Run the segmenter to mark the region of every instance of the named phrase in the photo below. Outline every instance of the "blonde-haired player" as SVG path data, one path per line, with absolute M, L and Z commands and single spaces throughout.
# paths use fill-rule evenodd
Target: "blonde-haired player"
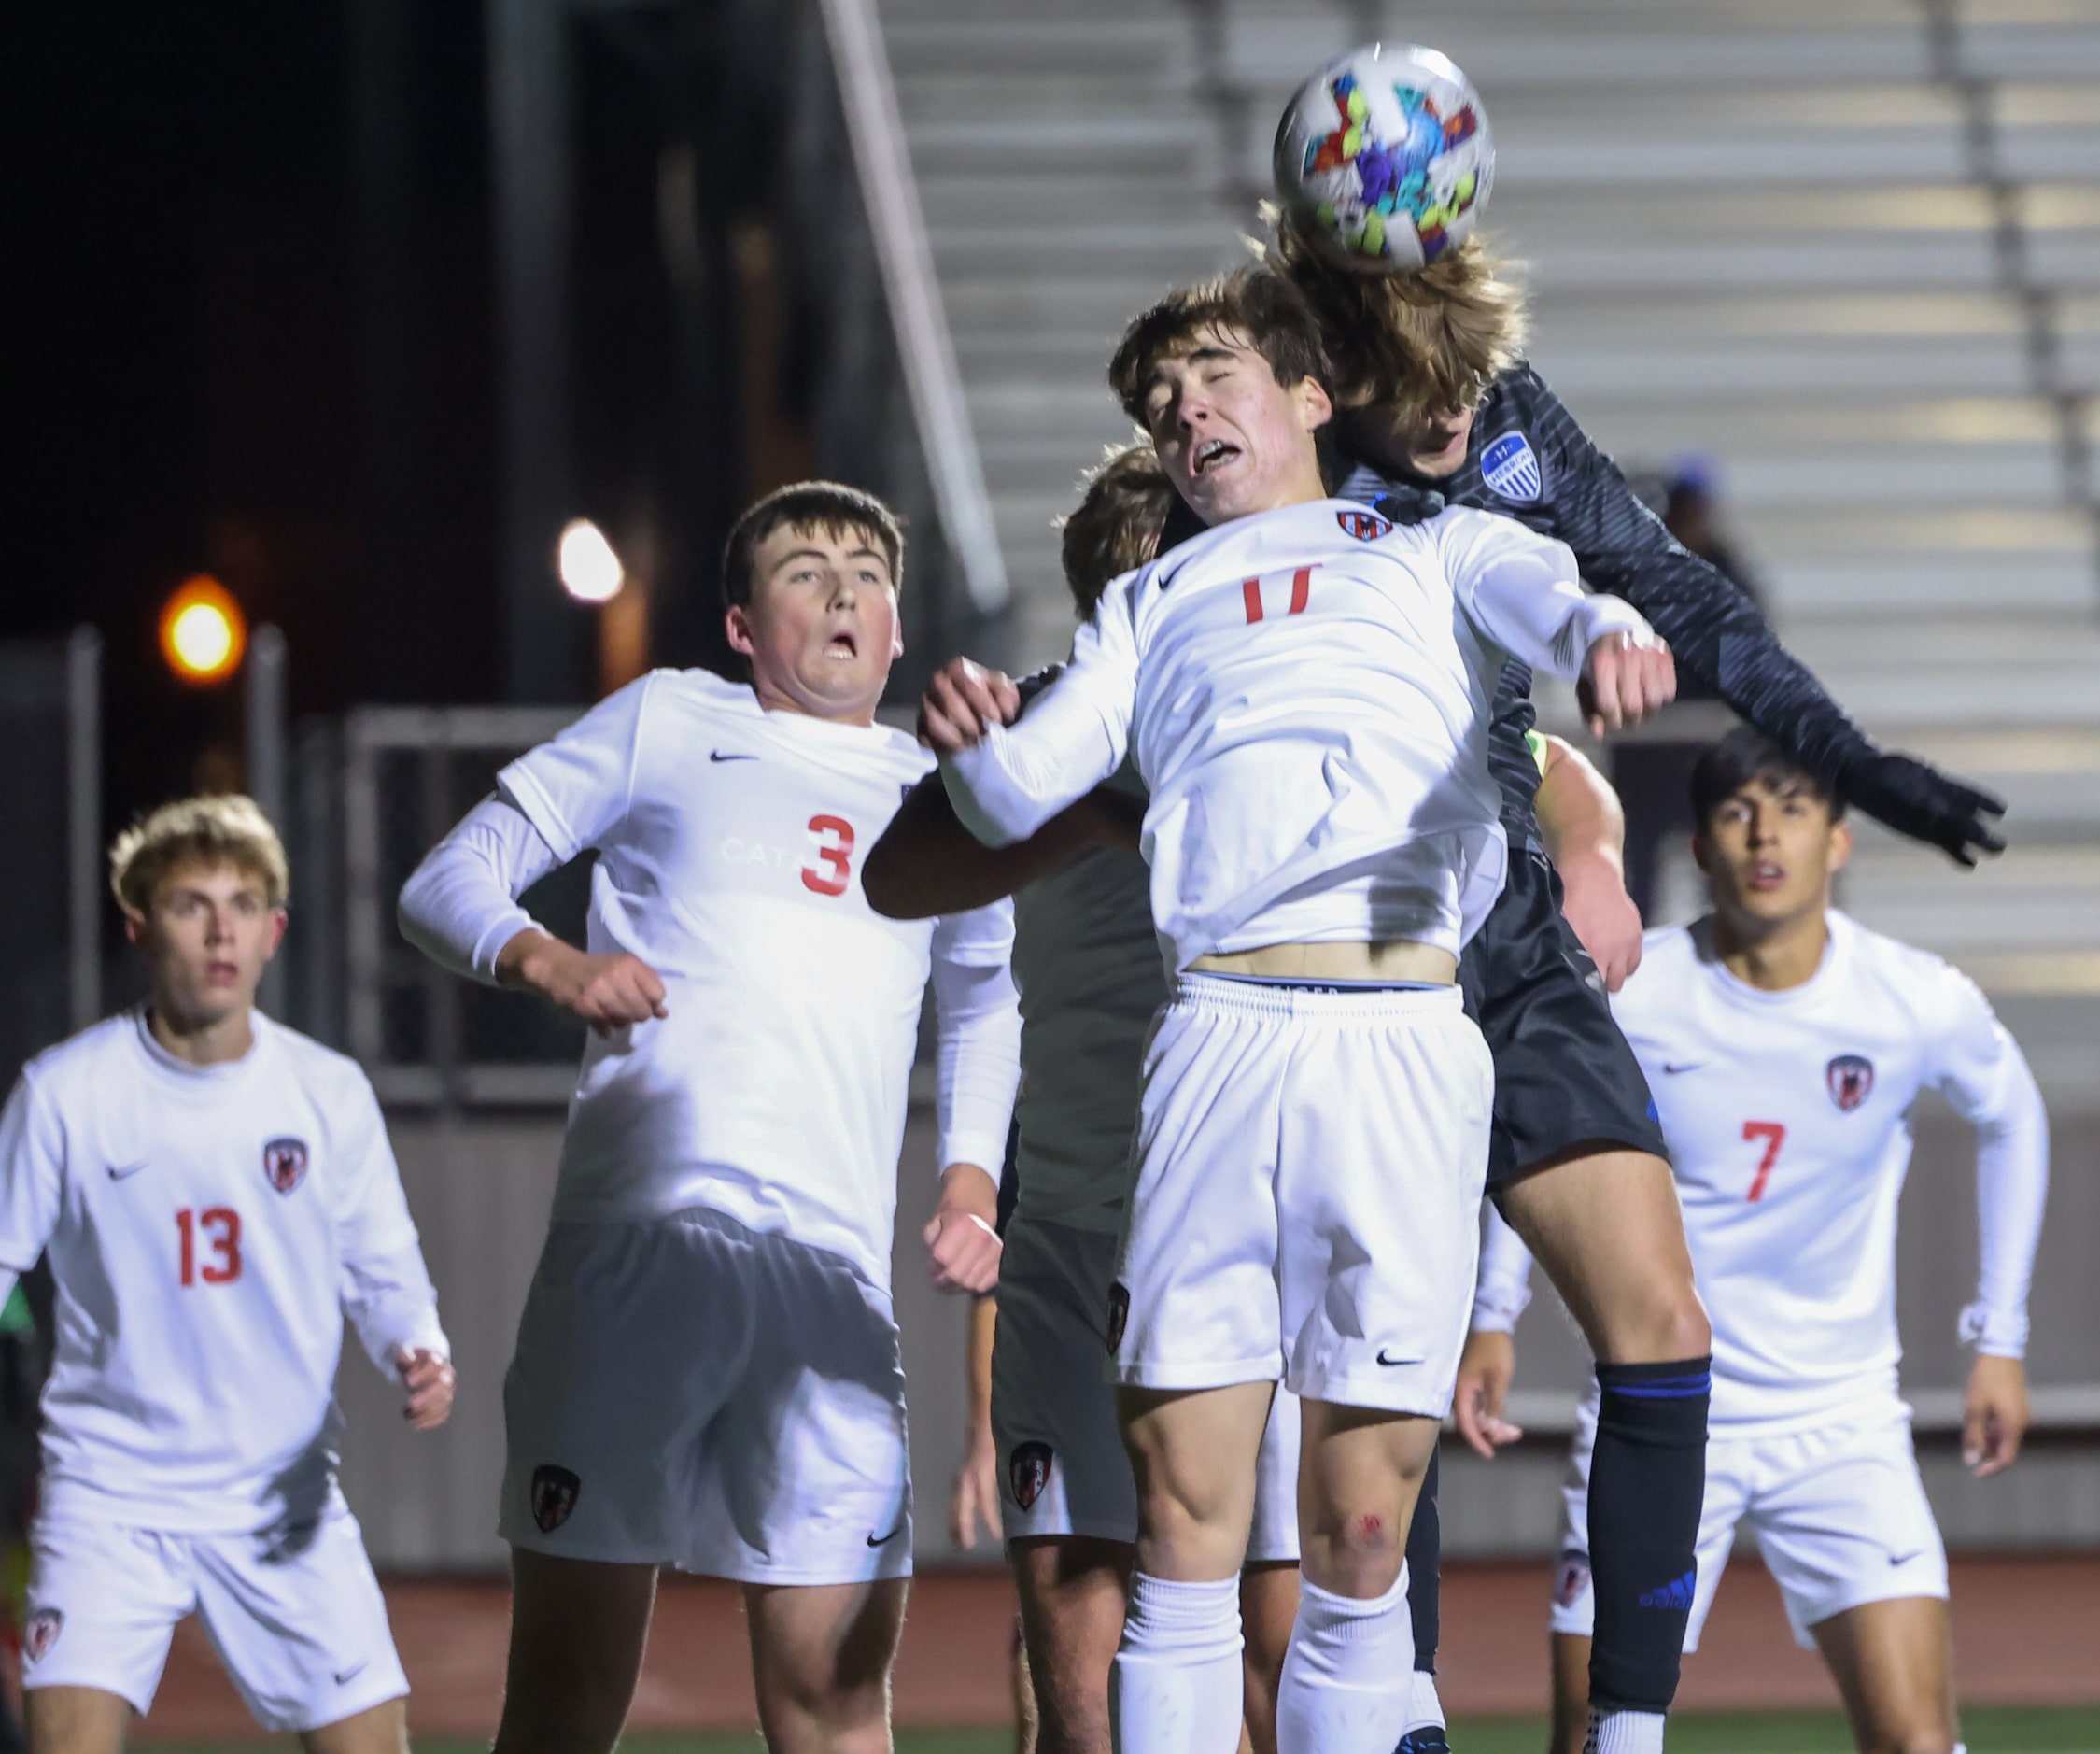
M 1817 1647 L 1833 1671 L 1862 1749 L 1945 1754 L 1959 1744 L 1952 1700 L 1945 1553 L 1920 1480 L 1897 1379 L 1894 1243 L 1918 1096 L 1937 1088 L 1977 1127 L 1981 1282 L 1961 1327 L 1976 1347 L 1964 1450 L 1980 1476 L 2010 1465 L 2029 1418 L 2023 1369 L 2027 1294 L 2047 1187 L 2047 1114 L 2021 1052 L 1973 983 L 1939 958 L 1868 930 L 1831 907 L 1831 880 L 1852 848 L 1842 805 L 1777 746 L 1744 727 L 1704 754 L 1691 779 L 1698 853 L 1713 910 L 1692 925 L 1648 933 L 1642 964 L 1614 1008 L 1655 1089 L 1698 1282 L 1713 1323 L 1712 1407 L 1695 1564 L 1658 1592 L 1687 1616 L 1686 1649 L 1696 1648 L 1739 1521 L 1752 1524 L 1800 1642 Z M 1557 1749 L 1582 1747 L 1594 1599 L 1589 1574 L 1590 1472 L 1597 1394 L 1585 1407 L 1566 1493 L 1567 1521 L 1554 1606 Z M 1456 1407 L 1461 1431 L 1487 1454 L 1511 1433 L 1500 1419 L 1515 1356 L 1508 1332 L 1523 1305 L 1528 1257 L 1511 1231 L 1498 1227 L 1487 1247 Z
M 176 1622 L 196 1610 L 258 1721 L 321 1754 L 388 1754 L 404 1747 L 404 1678 L 360 1533 L 334 1481 L 341 1418 L 332 1394 L 346 1313 L 377 1366 L 402 1381 L 410 1422 L 426 1429 L 444 1421 L 454 1394 L 447 1346 L 375 1097 L 357 1066 L 254 1010 L 254 991 L 285 930 L 288 870 L 280 842 L 261 810 L 245 798 L 196 798 L 163 807 L 119 838 L 111 852 L 111 884 L 151 978 L 148 1000 L 40 1054 L 25 1068 L 0 1120 L 0 1289 L 49 1252 L 55 1289 L 56 1355 L 43 1400 L 43 1484 L 22 1639 L 29 1744 L 35 1754 L 109 1754 L 152 1702 Z

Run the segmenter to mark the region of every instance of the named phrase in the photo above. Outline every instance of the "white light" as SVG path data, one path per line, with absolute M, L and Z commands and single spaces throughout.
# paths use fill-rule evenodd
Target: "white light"
M 602 531 L 588 519 L 576 519 L 566 525 L 560 536 L 557 553 L 557 571 L 564 587 L 574 600 L 589 603 L 603 603 L 616 596 L 624 583 L 624 573 L 618 558 Z

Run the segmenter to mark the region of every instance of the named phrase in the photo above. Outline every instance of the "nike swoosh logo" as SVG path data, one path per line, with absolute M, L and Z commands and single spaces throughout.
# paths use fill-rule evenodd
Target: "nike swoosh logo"
M 870 1535 L 866 1538 L 866 1545 L 870 1549 L 880 1548 L 894 1539 L 902 1532 L 903 1525 L 901 1522 L 888 1534 L 881 1536 Z
M 107 1174 L 112 1181 L 120 1181 L 134 1175 L 148 1167 L 148 1161 L 142 1161 L 125 1166 L 108 1166 Z
M 1189 562 L 1186 559 L 1181 562 L 1177 563 L 1158 577 L 1156 582 L 1159 589 L 1163 592 Z
M 1888 1563 L 1892 1567 L 1899 1567 L 1923 1555 L 1928 1549 L 1921 1549 L 1899 1554 L 1892 1552 L 1887 1555 Z
M 1400 1367 L 1422 1364 L 1425 1360 L 1421 1357 L 1395 1359 L 1388 1356 L 1382 1348 L 1376 1357 L 1376 1362 L 1379 1365 L 1388 1367 Z
M 345 1670 L 336 1672 L 333 1676 L 335 1684 L 339 1686 L 345 1685 L 363 1672 L 369 1665 L 369 1660 L 358 1663 Z
M 711 762 L 718 763 L 723 762 L 757 759 L 754 755 L 746 753 L 726 753 L 713 750 L 710 756 Z
M 1666 1075 L 1679 1075 L 1698 1069 L 1706 1063 L 1700 1062 L 1674 1064 L 1665 1063 L 1661 1068 Z

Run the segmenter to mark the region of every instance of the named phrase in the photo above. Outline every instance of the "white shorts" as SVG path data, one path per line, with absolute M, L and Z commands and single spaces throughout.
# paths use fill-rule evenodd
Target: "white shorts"
M 1001 1270 L 993 1369 L 992 1423 L 1000 1458 L 1004 1531 L 1008 1540 L 1079 1535 L 1129 1544 L 1136 1541 L 1138 1518 L 1135 1478 L 1122 1443 L 1107 1365 L 1106 1328 L 1118 1248 L 1114 1234 L 1017 1216 L 1009 1227 Z M 1295 1563 L 1299 1556 L 1296 1503 L 1299 1421 L 1296 1398 L 1279 1388 L 1261 1450 L 1247 1558 L 1250 1563 Z
M 80 1687 L 116 1694 L 143 1715 L 150 1709 L 177 1622 L 195 1610 L 248 1709 L 268 1732 L 298 1733 L 324 1727 L 405 1695 L 409 1688 L 389 1633 L 386 1608 L 353 1515 L 338 1503 L 315 1522 L 282 1531 L 231 1535 L 167 1534 L 71 1518 L 39 1520 L 31 1535 L 33 1560 L 22 1631 L 24 1689 Z
M 1947 1557 L 1917 1468 L 1907 1415 L 1763 1438 L 1708 1441 L 1706 1480 L 1696 1553 L 1697 1576 L 1684 1648 L 1696 1651 L 1740 1522 L 1755 1531 L 1761 1556 L 1781 1591 L 1797 1643 L 1813 1649 L 1812 1627 L 1833 1616 L 1877 1600 L 1948 1596 Z M 1587 1555 L 1586 1496 L 1596 1420 L 1595 1388 L 1584 1403 L 1564 1490 L 1564 1532 L 1551 1614 L 1552 1631 L 1586 1636 L 1592 1632 L 1594 1604 Z
M 702 1209 L 643 1222 L 556 1224 L 535 1272 L 504 1392 L 508 1450 L 500 1526 L 505 1540 L 531 1551 L 613 1563 L 654 1563 L 757 1584 L 840 1584 L 909 1575 L 912 1540 L 903 1370 L 891 1300 L 839 1256 Z
M 1472 1297 L 1493 1094 L 1491 1057 L 1456 987 L 1346 993 L 1271 986 L 1202 975 L 1183 976 L 1148 1046 L 1136 1182 L 1128 1215 L 1108 1329 L 1119 1381 L 1149 1388 L 1189 1390 L 1278 1378 L 1301 1397 L 1439 1418 L 1448 1412 Z

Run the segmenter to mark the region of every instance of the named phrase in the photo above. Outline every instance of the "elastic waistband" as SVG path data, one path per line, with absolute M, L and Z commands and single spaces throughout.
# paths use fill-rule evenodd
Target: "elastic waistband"
M 1463 996 L 1456 983 L 1431 986 L 1401 984 L 1354 986 L 1337 983 L 1302 983 L 1294 980 L 1282 983 L 1210 973 L 1184 971 L 1177 977 L 1170 1003 L 1270 1017 L 1334 1020 L 1370 1020 L 1462 1012 Z

